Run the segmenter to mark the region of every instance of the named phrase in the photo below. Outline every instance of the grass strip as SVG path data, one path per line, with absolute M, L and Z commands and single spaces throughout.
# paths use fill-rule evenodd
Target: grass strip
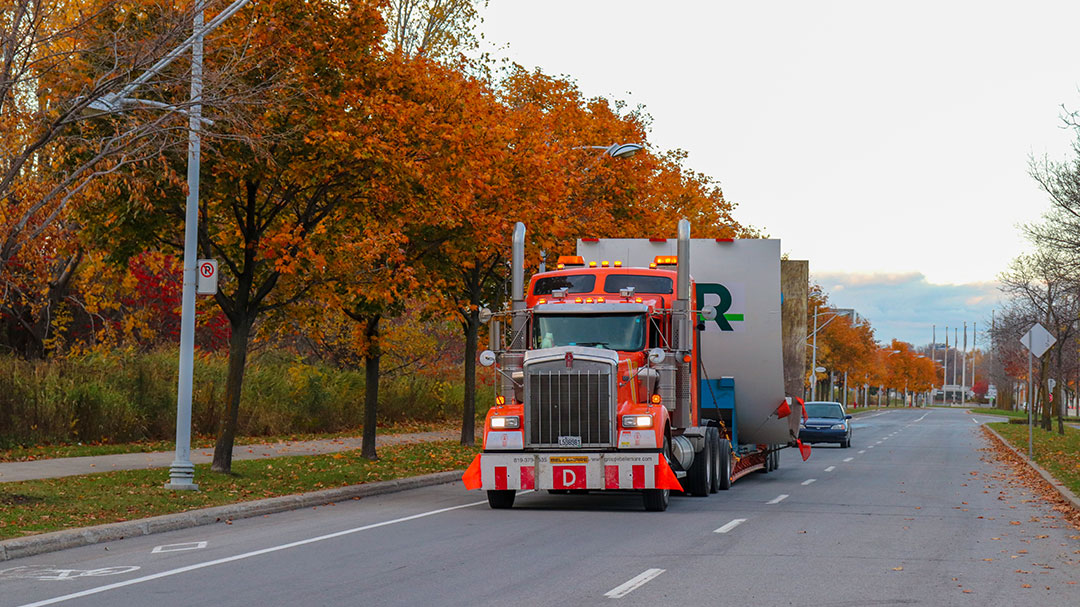
M 33 461 L 43 459 L 168 451 L 173 451 L 176 447 L 174 441 L 160 440 L 149 440 L 123 443 L 96 443 L 50 444 L 23 446 L 0 450 L 0 463 L 6 462 Z M 363 431 L 362 427 L 334 433 L 308 434 L 295 434 L 271 436 L 257 436 L 237 437 L 234 445 L 246 445 L 342 438 L 360 437 Z M 460 421 L 431 423 L 401 422 L 384 426 L 378 426 L 378 435 L 387 435 L 460 429 Z M 216 438 L 209 436 L 193 436 L 191 443 L 191 449 L 210 449 L 214 447 Z
M 1058 435 L 1055 425 L 1054 431 L 1048 432 L 1037 427 L 1034 429 L 1032 441 L 1035 461 L 1048 472 L 1064 484 L 1075 494 L 1080 495 L 1080 430 L 1066 426 L 1064 435 Z M 1026 454 L 1028 443 L 1028 425 L 1010 424 L 1006 422 L 995 422 L 988 425 L 996 431 L 1014 447 Z
M 233 475 L 212 473 L 207 465 L 196 465 L 195 479 L 200 488 L 199 492 L 169 491 L 162 488 L 167 476 L 160 470 L 135 470 L 0 484 L 0 540 L 52 531 L 124 521 L 209 507 L 351 485 L 402 478 L 466 468 L 479 449 L 448 441 L 396 445 L 379 448 L 379 461 L 373 462 L 363 458 L 358 450 L 315 456 L 298 456 L 233 462 Z

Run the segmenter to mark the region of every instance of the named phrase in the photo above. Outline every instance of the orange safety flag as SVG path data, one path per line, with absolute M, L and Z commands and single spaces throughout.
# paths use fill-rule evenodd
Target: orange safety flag
M 482 488 L 481 463 L 481 454 L 477 454 L 472 462 L 463 475 L 462 479 L 467 490 L 479 489 Z
M 676 491 L 684 491 L 678 479 L 670 467 L 665 457 L 661 456 L 659 462 L 655 468 L 655 488 L 660 489 L 668 489 Z
M 808 419 L 808 415 L 805 408 L 805 403 L 803 399 L 796 396 L 796 400 L 801 407 L 802 409 L 802 418 L 804 419 Z
M 785 398 L 777 408 L 776 412 L 778 419 L 782 419 L 786 417 L 791 413 L 791 409 L 786 398 Z
M 808 444 L 803 444 L 800 440 L 796 439 L 796 440 L 801 456 L 804 461 L 808 460 L 811 454 L 811 446 Z

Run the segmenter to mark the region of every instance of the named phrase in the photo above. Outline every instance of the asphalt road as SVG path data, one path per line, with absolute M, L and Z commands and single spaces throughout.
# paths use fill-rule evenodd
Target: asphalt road
M 706 498 L 676 497 L 666 513 L 644 513 L 638 494 L 563 496 L 520 494 L 514 510 L 492 511 L 478 492 L 467 492 L 457 483 L 305 510 L 81 548 L 4 563 L 0 576 L 0 605 L 270 605 L 669 605 L 1003 605 L 1078 606 L 1080 596 L 1080 534 L 989 460 L 978 424 L 990 418 L 941 409 L 891 411 L 857 418 L 852 449 L 818 446 L 807 463 L 785 449 L 779 471 L 742 478 L 730 490 Z

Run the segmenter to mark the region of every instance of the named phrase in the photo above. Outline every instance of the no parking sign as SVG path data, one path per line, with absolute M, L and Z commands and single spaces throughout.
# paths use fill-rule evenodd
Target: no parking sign
M 216 260 L 212 259 L 201 259 L 197 261 L 197 294 L 202 295 L 213 295 L 217 293 L 218 273 L 218 264 Z

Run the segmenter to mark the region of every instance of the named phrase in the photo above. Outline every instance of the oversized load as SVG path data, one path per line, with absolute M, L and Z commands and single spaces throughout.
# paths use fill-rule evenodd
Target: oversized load
M 781 342 L 804 344 L 806 331 L 784 331 L 782 315 L 805 319 L 805 283 L 797 300 L 781 304 L 781 264 L 778 240 L 691 240 L 688 221 L 682 220 L 677 239 L 581 239 L 576 256 L 562 257 L 554 270 L 532 275 L 526 290 L 523 268 L 525 226 L 517 224 L 513 242 L 511 308 L 492 319 L 490 349 L 481 354 L 482 365 L 495 367 L 499 381 L 498 396 L 485 421 L 484 449 L 464 475 L 467 489 L 486 489 L 491 507 L 512 507 L 517 490 L 546 489 L 550 491 L 641 490 L 647 510 L 665 510 L 671 489 L 701 496 L 729 487 L 734 480 L 758 470 L 767 472 L 779 466 L 778 450 L 797 444 L 798 421 L 785 390 L 785 354 L 797 371 L 789 374 L 787 385 L 801 391 L 803 357 L 786 351 Z M 506 321 L 511 325 L 505 338 L 501 332 Z

